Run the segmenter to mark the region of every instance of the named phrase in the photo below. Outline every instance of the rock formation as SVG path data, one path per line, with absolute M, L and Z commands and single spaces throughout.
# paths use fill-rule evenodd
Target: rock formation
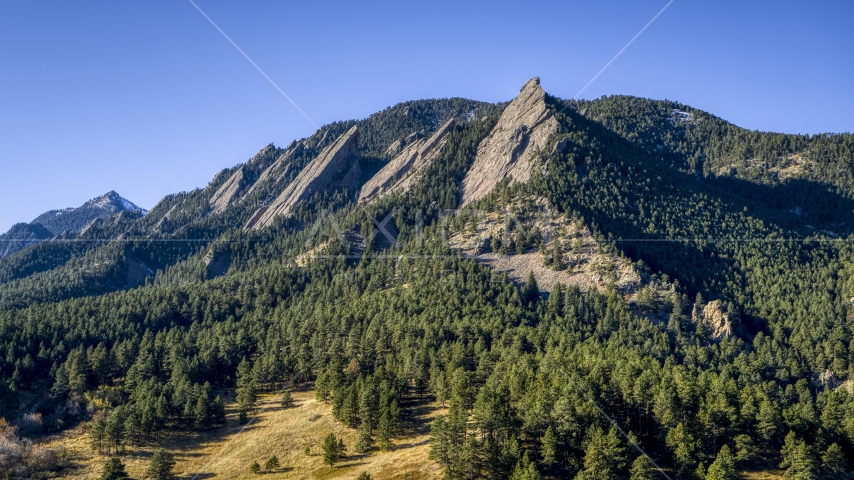
M 231 264 L 231 251 L 216 253 L 212 250 L 205 255 L 204 260 L 207 279 L 212 279 L 226 274 Z
M 366 202 L 393 190 L 406 191 L 419 176 L 419 172 L 425 166 L 430 164 L 436 157 L 447 140 L 447 135 L 456 125 L 455 120 L 451 119 L 444 124 L 428 139 L 423 138 L 415 140 L 406 147 L 365 184 L 362 188 L 359 198 L 359 202 Z M 397 184 L 393 184 L 397 180 Z
M 725 338 L 729 338 L 734 335 L 732 323 L 722 303 L 718 300 L 714 300 L 707 304 L 701 309 L 695 305 L 692 315 L 692 320 L 695 322 L 702 321 L 709 332 L 710 338 L 717 340 Z
M 321 152 L 318 157 L 312 160 L 282 192 L 253 224 L 247 224 L 246 228 L 262 228 L 271 224 L 277 216 L 290 214 L 294 207 L 316 192 L 336 187 L 356 188 L 360 174 L 358 142 L 358 128 L 354 126 Z
M 533 78 L 524 85 L 519 94 L 506 108 L 490 134 L 479 145 L 474 163 L 463 182 L 463 206 L 486 195 L 501 181 L 508 178 L 522 182 L 527 181 L 530 177 L 532 166 L 531 161 L 536 151 L 544 148 L 550 136 L 558 130 L 558 122 L 547 108 L 545 101 L 545 93 L 540 86 L 538 78 Z
M 211 214 L 216 214 L 222 211 L 237 199 L 241 190 L 244 186 L 244 170 L 242 166 L 236 170 L 220 187 L 209 200 L 209 205 L 211 209 Z
M 293 141 L 286 149 L 285 153 L 281 155 L 268 167 L 262 172 L 258 179 L 250 188 L 247 192 L 246 196 L 250 195 L 264 186 L 275 184 L 285 177 L 291 168 L 294 157 L 303 151 L 305 147 L 305 140 Z

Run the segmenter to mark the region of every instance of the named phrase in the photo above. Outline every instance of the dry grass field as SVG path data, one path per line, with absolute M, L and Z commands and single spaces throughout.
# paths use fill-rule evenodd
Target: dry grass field
M 226 427 L 198 434 L 174 433 L 155 444 L 130 449 L 121 457 L 131 478 L 142 480 L 152 452 L 161 446 L 174 453 L 177 461 L 175 471 L 182 480 L 221 479 L 354 479 L 362 472 L 369 472 L 374 479 L 437 479 L 442 477 L 440 466 L 427 458 L 429 450 L 429 423 L 442 409 L 427 402 L 412 401 L 404 405 L 414 418 L 404 424 L 404 433 L 395 442 L 395 449 L 385 452 L 374 451 L 369 455 L 358 455 L 353 452 L 357 431 L 344 427 L 331 416 L 331 405 L 316 402 L 313 390 L 294 390 L 294 407 L 286 409 L 279 407 L 279 395 L 262 395 L 259 399 L 259 413 L 249 425 L 239 425 L 234 402 L 230 402 Z M 89 448 L 86 427 L 81 427 L 44 439 L 47 446 L 58 449 L 66 448 L 74 466 L 61 472 L 61 477 L 71 479 L 97 479 L 108 457 L 96 454 Z M 341 463 L 331 467 L 324 464 L 320 446 L 324 437 L 330 432 L 343 437 L 349 454 Z M 742 471 L 738 477 L 747 480 L 778 480 L 784 478 L 781 471 Z M 252 474 L 249 468 L 254 460 L 262 466 L 273 455 L 277 456 L 281 466 L 278 470 Z M 307 446 L 311 454 L 304 454 Z
M 330 405 L 316 402 L 313 390 L 298 390 L 293 392 L 295 407 L 285 409 L 279 406 L 279 395 L 262 395 L 259 399 L 259 414 L 253 421 L 245 426 L 238 423 L 233 403 L 229 405 L 228 419 L 225 427 L 198 434 L 175 434 L 163 439 L 157 444 L 130 449 L 121 457 L 131 478 L 142 479 L 153 451 L 161 446 L 174 453 L 177 461 L 175 472 L 183 479 L 207 479 L 212 478 L 233 479 L 354 479 L 363 471 L 370 473 L 374 479 L 429 479 L 442 477 L 439 466 L 428 459 L 429 422 L 440 409 L 426 402 L 412 402 L 403 406 L 415 415 L 413 421 L 405 423 L 402 437 L 395 440 L 395 449 L 385 452 L 374 451 L 369 455 L 357 455 L 352 452 L 356 441 L 356 431 L 344 427 L 332 418 Z M 88 446 L 88 438 L 84 428 L 77 428 L 44 440 L 52 448 L 66 448 L 75 467 L 62 471 L 62 477 L 72 479 L 93 479 L 98 477 L 107 457 L 95 454 Z M 342 462 L 331 468 L 324 464 L 320 446 L 324 437 L 331 432 L 344 438 L 348 455 Z M 274 472 L 251 473 L 249 468 L 254 460 L 262 466 L 272 454 L 278 457 L 281 468 Z M 307 446 L 311 454 L 304 454 Z

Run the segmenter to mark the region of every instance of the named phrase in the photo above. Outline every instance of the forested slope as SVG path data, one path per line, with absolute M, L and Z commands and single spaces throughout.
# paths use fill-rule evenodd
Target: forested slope
M 159 433 L 217 428 L 224 421 L 220 392 L 236 389 L 241 414 L 250 416 L 259 390 L 275 391 L 293 383 L 311 385 L 341 423 L 358 431 L 356 451 L 364 454 L 393 447 L 407 413 L 404 400 L 425 395 L 449 409 L 432 424 L 431 455 L 450 478 L 654 478 L 656 467 L 674 478 L 733 478 L 735 469 L 785 469 L 791 476 L 841 478 L 854 457 L 854 399 L 849 378 L 854 372 L 854 343 L 851 332 L 852 252 L 847 240 L 851 200 L 845 176 L 829 176 L 849 160 L 849 135 L 803 137 L 747 132 L 683 105 L 620 96 L 570 104 L 548 96 L 545 105 L 558 128 L 534 160 L 530 182 L 502 184 L 461 211 L 462 184 L 484 139 L 496 133 L 503 107 L 456 99 L 400 104 L 359 122 L 342 122 L 325 127 L 308 139 L 283 182 L 233 189 L 240 194 L 220 212 L 211 215 L 211 197 L 240 169 L 248 186 L 288 150 L 269 147 L 244 165 L 220 173 L 207 188 L 168 197 L 143 218 L 95 225 L 83 238 L 113 238 L 107 245 L 83 247 L 72 256 L 24 249 L 7 262 L 56 258 L 57 267 L 23 275 L 11 262 L 0 290 L 0 333 L 2 414 L 13 421 L 32 406 L 21 401 L 38 397 L 43 430 L 54 431 L 85 422 L 97 450 L 131 449 L 140 442 L 157 444 Z M 452 116 L 458 119 L 445 145 L 413 188 L 357 206 L 356 191 L 320 192 L 266 229 L 243 229 L 253 214 L 323 148 L 356 123 L 366 172 L 375 171 L 393 155 L 395 143 L 423 130 L 426 135 Z M 572 285 L 559 285 L 546 295 L 532 278 L 520 285 L 448 247 L 447 238 L 464 231 L 477 236 L 477 215 L 504 210 L 519 220 L 481 246 L 507 256 L 539 251 L 555 270 L 575 263 L 574 239 L 557 232 L 548 242 L 535 214 L 542 202 L 591 231 L 600 248 L 634 266 L 643 283 L 632 298 L 612 285 L 583 291 Z M 791 154 L 805 158 L 803 176 L 770 175 Z M 129 259 L 144 264 L 152 273 L 128 284 Z M 704 312 L 712 312 L 728 331 L 711 332 Z M 229 258 L 226 271 L 212 276 L 208 266 L 218 258 Z M 394 243 L 381 230 L 393 226 Z M 770 163 L 757 170 L 757 157 Z M 82 406 L 96 406 L 91 417 Z

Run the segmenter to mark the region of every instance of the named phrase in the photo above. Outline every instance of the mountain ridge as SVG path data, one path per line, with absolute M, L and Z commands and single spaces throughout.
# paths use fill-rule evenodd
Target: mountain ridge
M 331 123 L 283 148 L 267 145 L 248 161 L 217 173 L 206 187 L 166 196 L 145 216 L 123 213 L 95 220 L 75 234 L 29 246 L 0 260 L 0 329 L 6 362 L 0 362 L 0 415 L 21 417 L 21 398 L 45 398 L 38 406 L 47 430 L 105 422 L 131 432 L 146 450 L 158 444 L 162 430 L 186 441 L 244 419 L 255 409 L 255 392 L 297 388 L 332 416 L 304 440 L 311 453 L 331 429 L 355 440 L 354 462 L 398 446 L 404 454 L 416 429 L 431 452 L 429 470 L 453 478 L 609 478 L 648 477 L 654 468 L 629 448 L 638 444 L 674 478 L 700 478 L 717 471 L 732 479 L 738 470 L 773 472 L 795 452 L 805 461 L 780 468 L 817 477 L 849 469 L 854 453 L 854 379 L 854 241 L 850 135 L 805 137 L 749 132 L 680 103 L 626 97 L 570 102 L 547 94 L 534 77 L 510 103 L 490 104 L 458 99 L 404 102 L 363 119 Z M 43 382 L 30 381 L 36 369 L 52 372 Z M 257 437 L 282 425 L 260 423 Z M 223 398 L 235 399 L 234 413 L 225 413 Z M 617 431 L 632 432 L 627 443 Z
M 127 211 L 145 215 L 147 211 L 137 206 L 117 193 L 111 190 L 105 194 L 89 200 L 79 207 L 73 207 L 51 210 L 41 214 L 29 223 L 21 223 L 17 224 L 4 234 L 0 234 L 0 242 L 5 243 L 5 247 L 0 250 L 0 258 L 9 255 L 38 242 L 65 233 L 77 233 L 83 230 L 95 220 L 109 217 Z

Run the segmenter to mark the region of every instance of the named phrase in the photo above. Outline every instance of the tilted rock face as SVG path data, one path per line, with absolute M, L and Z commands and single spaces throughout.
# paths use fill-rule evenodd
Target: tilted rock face
M 267 184 L 274 184 L 281 180 L 286 175 L 292 166 L 291 162 L 295 156 L 303 151 L 305 147 L 305 140 L 293 141 L 286 149 L 285 153 L 279 156 L 276 161 L 263 171 L 256 182 L 249 189 L 245 195 L 248 196 Z
M 331 186 L 342 186 L 350 188 L 356 188 L 360 173 L 358 142 L 358 128 L 354 126 L 321 152 L 319 156 L 310 162 L 267 209 L 254 224 L 246 227 L 258 229 L 270 225 L 278 215 L 288 215 L 297 205 L 316 192 L 324 190 Z
M 429 138 L 416 140 L 407 147 L 386 165 L 363 186 L 359 198 L 359 202 L 366 202 L 378 197 L 390 191 L 406 191 L 418 176 L 418 172 L 438 155 L 445 143 L 447 134 L 453 129 L 456 124 L 453 118 L 444 124 Z M 398 183 L 392 186 L 396 179 Z
M 539 78 L 533 78 L 524 85 L 519 94 L 506 108 L 488 137 L 480 143 L 473 166 L 467 174 L 463 182 L 463 205 L 483 197 L 491 191 L 498 183 L 507 178 L 522 182 L 528 181 L 531 174 L 533 154 L 544 147 L 550 136 L 558 130 L 558 122 L 545 105 L 545 91 L 540 87 Z
M 719 300 L 715 300 L 705 305 L 701 311 L 696 305 L 692 314 L 692 318 L 694 322 L 703 321 L 705 326 L 709 330 L 711 338 L 717 340 L 725 338 L 729 338 L 734 335 L 732 323 L 722 304 Z
M 241 167 L 226 180 L 214 194 L 209 201 L 209 205 L 211 209 L 211 214 L 215 214 L 221 212 L 236 200 L 238 199 L 240 191 L 244 186 L 244 169 Z
M 281 155 L 277 161 L 271 161 L 271 154 L 275 147 L 272 143 L 262 149 L 244 165 L 240 166 L 217 190 L 208 201 L 213 215 L 221 212 L 229 206 L 252 192 L 270 169 L 289 152 Z M 260 180 L 252 183 L 253 172 L 264 168 Z M 223 173 L 221 170 L 214 178 L 212 182 L 216 182 Z M 251 188 L 244 194 L 246 186 Z M 297 143 L 292 142 L 291 147 Z

